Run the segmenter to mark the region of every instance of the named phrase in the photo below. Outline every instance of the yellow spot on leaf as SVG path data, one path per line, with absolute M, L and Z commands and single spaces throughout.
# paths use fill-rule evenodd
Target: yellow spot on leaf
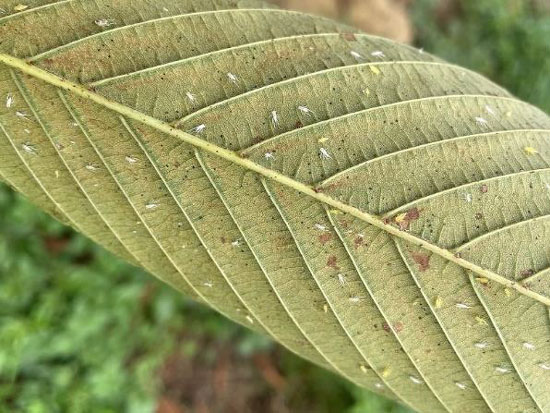
M 13 10 L 17 12 L 20 12 L 25 10 L 29 8 L 29 5 L 19 4 L 15 6 Z
M 434 305 L 436 309 L 437 309 L 441 308 L 443 304 L 443 300 L 439 297 L 436 297 L 435 302 L 434 300 Z
M 475 319 L 477 323 L 477 324 L 481 325 L 485 325 L 485 326 L 489 324 L 487 322 L 483 317 L 479 316 L 476 316 Z
M 387 367 L 383 369 L 382 374 L 381 372 L 382 377 L 387 378 L 391 373 L 391 368 Z
M 326 303 L 323 307 L 323 311 L 326 313 L 328 313 L 328 306 Z
M 507 297 L 511 297 L 512 295 L 512 291 L 510 289 L 506 288 L 504 291 L 504 292 Z
M 369 88 L 365 88 L 364 91 L 364 92 L 366 96 L 370 96 L 371 93 Z
M 538 150 L 532 147 L 525 147 L 524 150 L 527 155 L 531 155 L 538 154 Z
M 489 283 L 489 279 L 488 279 L 484 277 L 478 277 L 477 276 L 476 281 L 483 285 L 487 285 Z
M 329 211 L 332 215 L 340 215 L 344 214 L 344 212 L 340 210 L 337 209 L 333 209 Z
M 398 215 L 395 217 L 395 222 L 399 224 L 405 221 L 407 217 L 407 213 L 403 213 Z
M 360 368 L 363 373 L 367 373 L 368 372 L 368 368 L 364 365 L 361 365 Z
M 325 137 L 323 138 L 318 139 L 319 144 L 320 143 L 323 143 L 329 140 L 329 138 Z
M 369 67 L 372 73 L 376 75 L 379 75 L 381 73 L 379 69 L 378 68 L 378 67 L 371 65 L 369 65 Z

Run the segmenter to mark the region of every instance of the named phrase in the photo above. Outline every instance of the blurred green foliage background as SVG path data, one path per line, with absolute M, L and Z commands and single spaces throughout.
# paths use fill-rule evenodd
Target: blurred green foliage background
M 187 300 L 141 271 L 122 262 L 80 235 L 64 227 L 32 206 L 22 197 L 0 184 L 0 412 L 156 412 L 160 413 L 203 412 L 408 412 L 404 408 L 379 398 L 297 358 L 269 341 L 231 323 L 215 313 Z M 417 31 L 416 45 L 451 61 L 481 72 L 523 98 L 550 112 L 550 6 L 548 1 L 506 0 L 416 0 L 411 7 L 411 16 Z

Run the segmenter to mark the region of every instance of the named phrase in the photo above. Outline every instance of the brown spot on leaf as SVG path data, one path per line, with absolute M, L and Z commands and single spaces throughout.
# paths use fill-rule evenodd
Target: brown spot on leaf
M 411 222 L 412 222 L 419 219 L 420 215 L 420 211 L 418 208 L 414 207 L 405 213 L 400 214 L 395 217 L 394 220 L 402 231 L 408 230 L 410 227 Z
M 475 216 L 476 220 L 480 220 L 483 219 L 483 214 L 481 213 L 476 213 Z
M 396 333 L 400 333 L 404 328 L 404 326 L 402 322 L 399 321 L 394 323 L 394 329 Z
M 521 271 L 520 275 L 523 277 L 527 277 L 531 276 L 535 274 L 535 271 L 532 269 L 526 269 L 522 271 Z
M 418 253 L 414 252 L 416 253 L 412 253 L 412 257 L 415 262 L 418 266 L 420 272 L 424 272 L 430 268 L 430 256 L 426 255 L 427 254 Z
M 481 193 L 487 193 L 488 191 L 488 186 L 486 184 L 482 184 L 484 185 L 481 185 L 480 189 Z
M 327 266 L 335 269 L 338 270 L 339 268 L 337 265 L 337 260 L 336 256 L 333 255 L 329 257 L 327 261 Z
M 360 248 L 363 244 L 364 240 L 364 238 L 360 236 L 357 236 L 354 241 L 354 244 L 356 249 Z
M 324 245 L 333 238 L 331 233 L 324 233 L 319 236 L 319 241 Z
M 355 34 L 353 33 L 342 33 L 341 36 L 344 39 L 348 41 L 357 41 L 357 38 Z
M 295 128 L 298 129 L 303 127 L 303 123 L 301 121 L 297 121 L 295 124 Z

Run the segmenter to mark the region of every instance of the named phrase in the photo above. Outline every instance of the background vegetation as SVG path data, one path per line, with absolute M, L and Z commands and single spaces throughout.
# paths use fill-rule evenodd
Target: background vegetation
M 157 412 L 161 413 L 202 412 L 406 412 L 404 408 L 380 399 L 298 359 L 269 341 L 232 324 L 216 314 L 187 300 L 141 271 L 121 262 L 83 237 L 64 227 L 33 207 L 25 200 L 0 183 L 0 412 Z M 509 89 L 518 96 L 550 111 L 550 7 L 547 0 L 532 1 L 522 0 L 416 0 L 410 7 L 410 16 L 416 31 L 416 45 L 450 60 L 481 72 Z

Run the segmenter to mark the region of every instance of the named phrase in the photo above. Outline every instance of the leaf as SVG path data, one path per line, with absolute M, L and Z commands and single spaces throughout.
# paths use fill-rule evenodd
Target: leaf
M 272 8 L 254 0 L 119 0 L 34 1 L 25 9 L 0 17 L 0 96 L 0 177 L 46 210 L 120 256 L 234 320 L 271 337 L 298 354 L 363 386 L 421 411 L 550 411 L 549 378 L 550 230 L 550 117 L 479 75 L 412 48 L 368 35 L 325 19 Z

